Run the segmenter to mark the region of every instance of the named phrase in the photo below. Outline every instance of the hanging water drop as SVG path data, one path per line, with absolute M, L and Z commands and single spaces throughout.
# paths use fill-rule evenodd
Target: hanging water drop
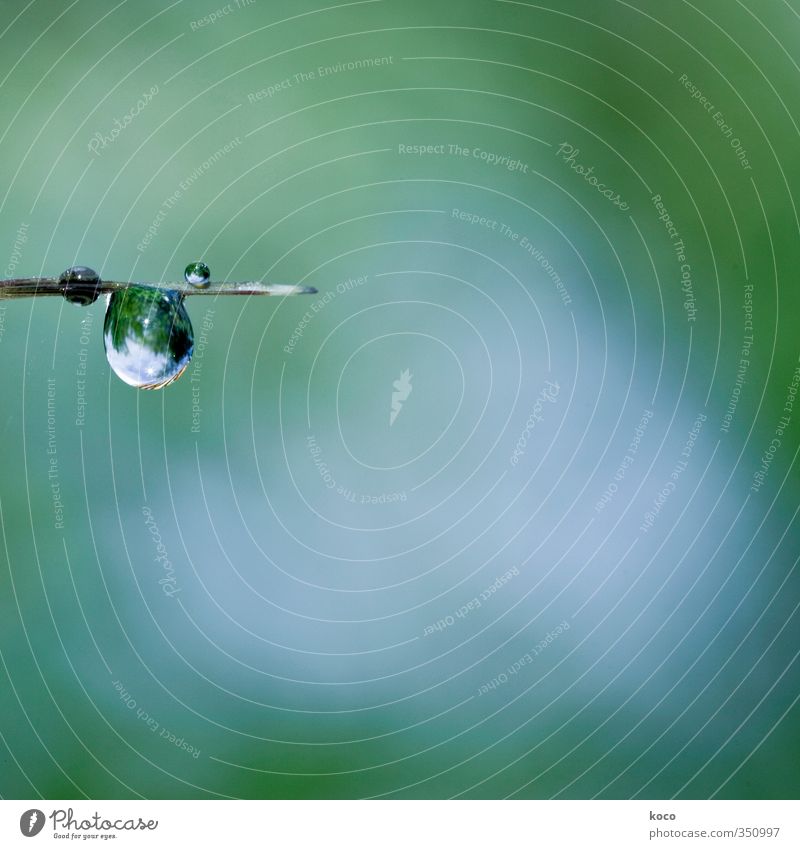
M 142 389 L 156 389 L 164 387 L 178 378 L 189 364 L 193 351 L 193 328 L 180 293 L 143 286 L 131 286 L 123 290 L 112 293 L 106 313 L 104 327 L 104 343 L 107 359 L 114 372 L 127 384 Z
M 184 273 L 184 277 L 187 283 L 197 288 L 207 288 L 210 283 L 210 269 L 205 263 L 199 262 L 195 262 L 187 265 Z
M 91 268 L 83 266 L 77 266 L 66 269 L 60 276 L 59 280 L 64 298 L 72 303 L 84 306 L 88 306 L 97 300 L 101 283 L 99 275 Z

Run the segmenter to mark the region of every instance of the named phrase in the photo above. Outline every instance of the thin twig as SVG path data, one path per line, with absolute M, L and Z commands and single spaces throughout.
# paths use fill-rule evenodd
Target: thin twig
M 265 295 L 282 296 L 317 293 L 317 288 L 288 284 L 266 284 L 256 281 L 250 281 L 237 283 L 223 282 L 213 282 L 205 288 L 199 288 L 184 281 L 172 283 L 155 283 L 125 282 L 102 280 L 96 290 L 98 294 L 111 293 L 133 287 L 144 287 L 176 292 L 185 296 L 194 295 Z M 66 284 L 58 278 L 50 277 L 42 278 L 21 278 L 0 280 L 0 300 L 23 297 L 42 296 L 63 296 Z

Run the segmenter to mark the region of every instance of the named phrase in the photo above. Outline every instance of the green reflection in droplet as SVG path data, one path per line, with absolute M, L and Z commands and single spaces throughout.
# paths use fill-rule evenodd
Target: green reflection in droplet
M 195 262 L 187 265 L 184 274 L 186 282 L 198 288 L 207 288 L 210 283 L 210 269 L 205 263 L 199 262 Z
M 180 293 L 143 286 L 132 286 L 111 295 L 106 313 L 104 327 L 104 345 L 109 364 L 118 377 L 131 386 L 144 389 L 156 389 L 167 385 L 177 379 L 189 364 L 193 351 L 193 329 Z

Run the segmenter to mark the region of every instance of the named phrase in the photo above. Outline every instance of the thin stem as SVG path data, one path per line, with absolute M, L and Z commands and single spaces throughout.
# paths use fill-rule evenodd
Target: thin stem
M 172 283 L 155 283 L 125 282 L 102 280 L 96 290 L 99 294 L 119 291 L 132 287 L 145 287 L 177 292 L 185 296 L 194 295 L 265 295 L 282 296 L 317 293 L 317 288 L 287 284 L 267 284 L 256 281 L 250 281 L 237 283 L 221 282 L 213 282 L 205 288 L 198 288 L 184 281 Z M 0 300 L 36 296 L 60 296 L 64 294 L 65 283 L 58 278 L 50 277 L 41 278 L 21 278 L 0 280 Z

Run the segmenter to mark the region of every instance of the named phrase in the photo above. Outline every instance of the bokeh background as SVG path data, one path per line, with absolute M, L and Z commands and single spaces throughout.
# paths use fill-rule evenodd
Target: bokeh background
M 91 265 L 108 279 L 176 281 L 188 261 L 204 259 L 217 279 L 315 285 L 317 297 L 190 299 L 196 355 L 184 377 L 161 392 L 137 392 L 111 374 L 103 353 L 103 301 L 82 309 L 56 298 L 0 302 L 2 476 L 0 480 L 0 795 L 14 798 L 243 797 L 796 798 L 800 789 L 798 580 L 800 419 L 798 354 L 800 10 L 791 2 L 417 0 L 174 2 L 4 0 L 0 22 L 0 268 L 5 276 L 54 275 L 73 263 Z

